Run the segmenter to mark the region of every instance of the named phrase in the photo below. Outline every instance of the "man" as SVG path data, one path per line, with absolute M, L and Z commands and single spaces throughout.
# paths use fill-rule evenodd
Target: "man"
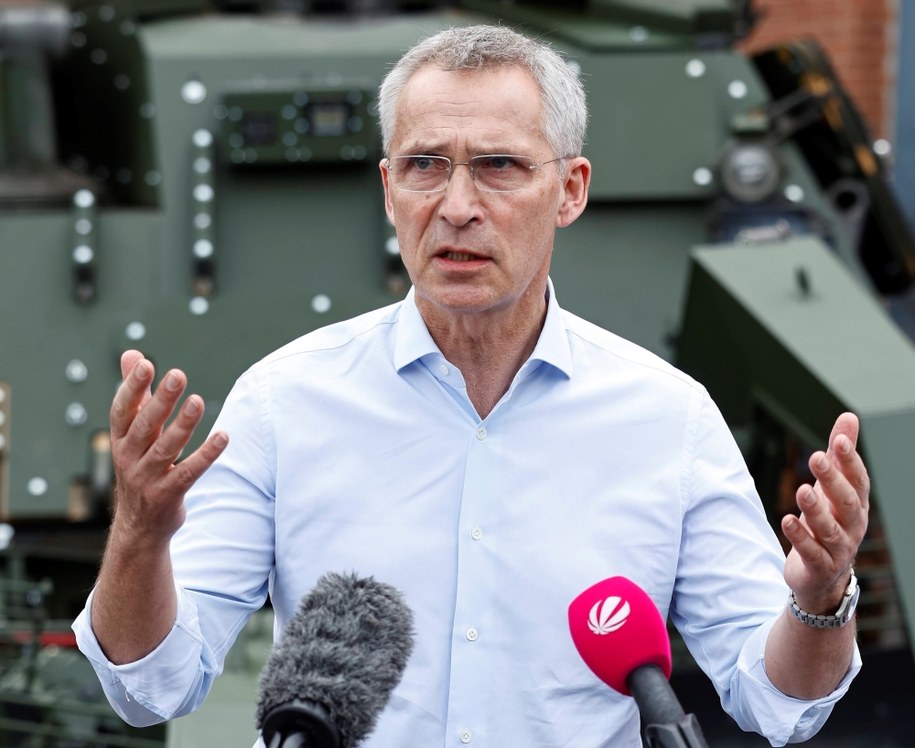
M 832 618 L 843 600 L 867 521 L 868 478 L 855 448 L 858 421 L 849 413 L 838 418 L 827 449 L 810 458 L 817 484 L 797 491 L 802 516 L 782 522 L 793 549 L 785 562 L 728 428 L 701 386 L 649 353 L 562 310 L 548 276 L 555 229 L 571 224 L 586 207 L 591 165 L 580 155 L 586 122 L 584 94 L 577 77 L 556 53 L 501 26 L 446 30 L 409 51 L 385 79 L 378 102 L 386 157 L 380 164 L 386 204 L 413 287 L 405 302 L 311 333 L 267 357 L 239 379 L 207 441 L 184 461 L 175 462 L 201 416 L 202 400 L 194 394 L 179 404 L 187 379 L 175 369 L 152 392 L 153 366 L 137 352 L 126 352 L 110 419 L 119 501 L 97 586 L 76 626 L 81 647 L 93 662 L 116 709 L 131 722 L 144 725 L 190 711 L 202 701 L 237 633 L 270 592 L 280 631 L 320 574 L 334 570 L 369 574 L 402 590 L 416 617 L 417 643 L 406 671 L 367 745 L 373 746 L 639 746 L 635 703 L 600 684 L 578 657 L 567 631 L 566 606 L 581 590 L 608 576 L 624 575 L 643 587 L 672 619 L 739 724 L 767 735 L 774 746 L 805 738 L 818 730 L 860 666 L 852 624 Z M 830 629 L 810 626 L 808 614 L 829 616 Z

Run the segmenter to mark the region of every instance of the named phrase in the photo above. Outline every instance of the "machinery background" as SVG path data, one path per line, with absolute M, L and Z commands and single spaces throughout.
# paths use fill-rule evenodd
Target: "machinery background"
M 0 514 L 3 520 L 0 594 L 0 743 L 19 746 L 170 746 L 213 744 L 213 713 L 231 745 L 253 727 L 254 683 L 269 626 L 256 619 L 209 702 L 208 729 L 191 717 L 161 729 L 130 731 L 105 706 L 88 666 L 73 650 L 68 628 L 93 581 L 113 500 L 107 417 L 124 348 L 140 347 L 163 369 L 181 366 L 208 403 L 207 430 L 233 380 L 258 357 L 308 330 L 400 299 L 409 286 L 382 203 L 375 93 L 387 66 L 418 39 L 450 25 L 501 21 L 552 41 L 584 75 L 592 111 L 586 154 L 595 167 L 586 215 L 558 236 L 552 275 L 563 305 L 675 362 L 708 385 L 740 442 L 774 523 L 790 506 L 811 445 L 821 445 L 836 414 L 847 407 L 862 418 L 862 444 L 874 483 L 874 513 L 857 572 L 863 587 L 860 624 L 864 652 L 889 662 L 890 679 L 911 677 L 915 608 L 915 550 L 908 537 L 915 513 L 907 473 L 915 442 L 915 348 L 885 311 L 915 280 L 915 246 L 860 119 L 817 45 L 801 39 L 751 57 L 734 50 L 754 22 L 752 5 L 738 0 L 577 0 L 570 2 L 471 0 L 73 0 L 0 5 Z M 679 648 L 678 670 L 690 678 L 689 655 Z

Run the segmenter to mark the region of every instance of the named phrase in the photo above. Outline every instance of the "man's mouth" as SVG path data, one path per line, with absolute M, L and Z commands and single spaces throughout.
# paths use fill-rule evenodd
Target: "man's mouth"
M 463 262 L 482 261 L 488 259 L 484 255 L 471 251 L 452 248 L 442 248 L 436 255 L 438 258 L 454 262 Z
M 440 255 L 446 259 L 461 262 L 479 259 L 479 257 L 467 252 L 446 252 Z

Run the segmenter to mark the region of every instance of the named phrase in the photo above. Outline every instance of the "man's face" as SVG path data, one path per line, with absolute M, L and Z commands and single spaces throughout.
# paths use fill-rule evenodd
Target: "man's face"
M 561 179 L 561 163 L 547 164 L 534 172 L 530 186 L 515 192 L 486 192 L 476 187 L 466 166 L 455 166 L 448 186 L 443 192 L 417 193 L 397 189 L 382 161 L 381 169 L 387 213 L 396 228 L 402 259 L 416 289 L 420 309 L 434 314 L 483 314 L 519 308 L 519 302 L 532 302 L 539 295 L 541 311 L 556 227 L 572 223 L 584 208 L 590 168 L 585 158 L 571 159 Z M 541 131 L 541 104 L 539 90 L 527 71 L 514 66 L 478 71 L 444 71 L 429 66 L 412 75 L 399 101 L 398 116 L 390 151 L 391 156 L 414 154 L 445 156 L 458 163 L 482 154 L 509 154 L 529 157 L 538 163 L 569 154 L 553 153 Z

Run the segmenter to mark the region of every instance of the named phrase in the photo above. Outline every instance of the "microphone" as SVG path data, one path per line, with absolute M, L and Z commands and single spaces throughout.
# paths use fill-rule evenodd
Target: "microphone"
M 571 636 L 579 654 L 595 675 L 620 694 L 633 697 L 638 705 L 648 746 L 662 746 L 672 748 L 708 748 L 695 715 L 686 715 L 668 682 L 672 668 L 670 643 L 664 620 L 649 595 L 631 580 L 620 576 L 609 578 L 597 583 L 580 594 L 569 606 L 568 614 Z
M 327 573 L 319 579 L 314 589 L 303 598 L 296 613 L 290 620 L 260 675 L 259 694 L 256 710 L 256 723 L 268 748 L 353 748 L 371 732 L 391 693 L 400 680 L 413 647 L 413 615 L 399 591 L 370 577 L 360 578 L 352 574 Z

